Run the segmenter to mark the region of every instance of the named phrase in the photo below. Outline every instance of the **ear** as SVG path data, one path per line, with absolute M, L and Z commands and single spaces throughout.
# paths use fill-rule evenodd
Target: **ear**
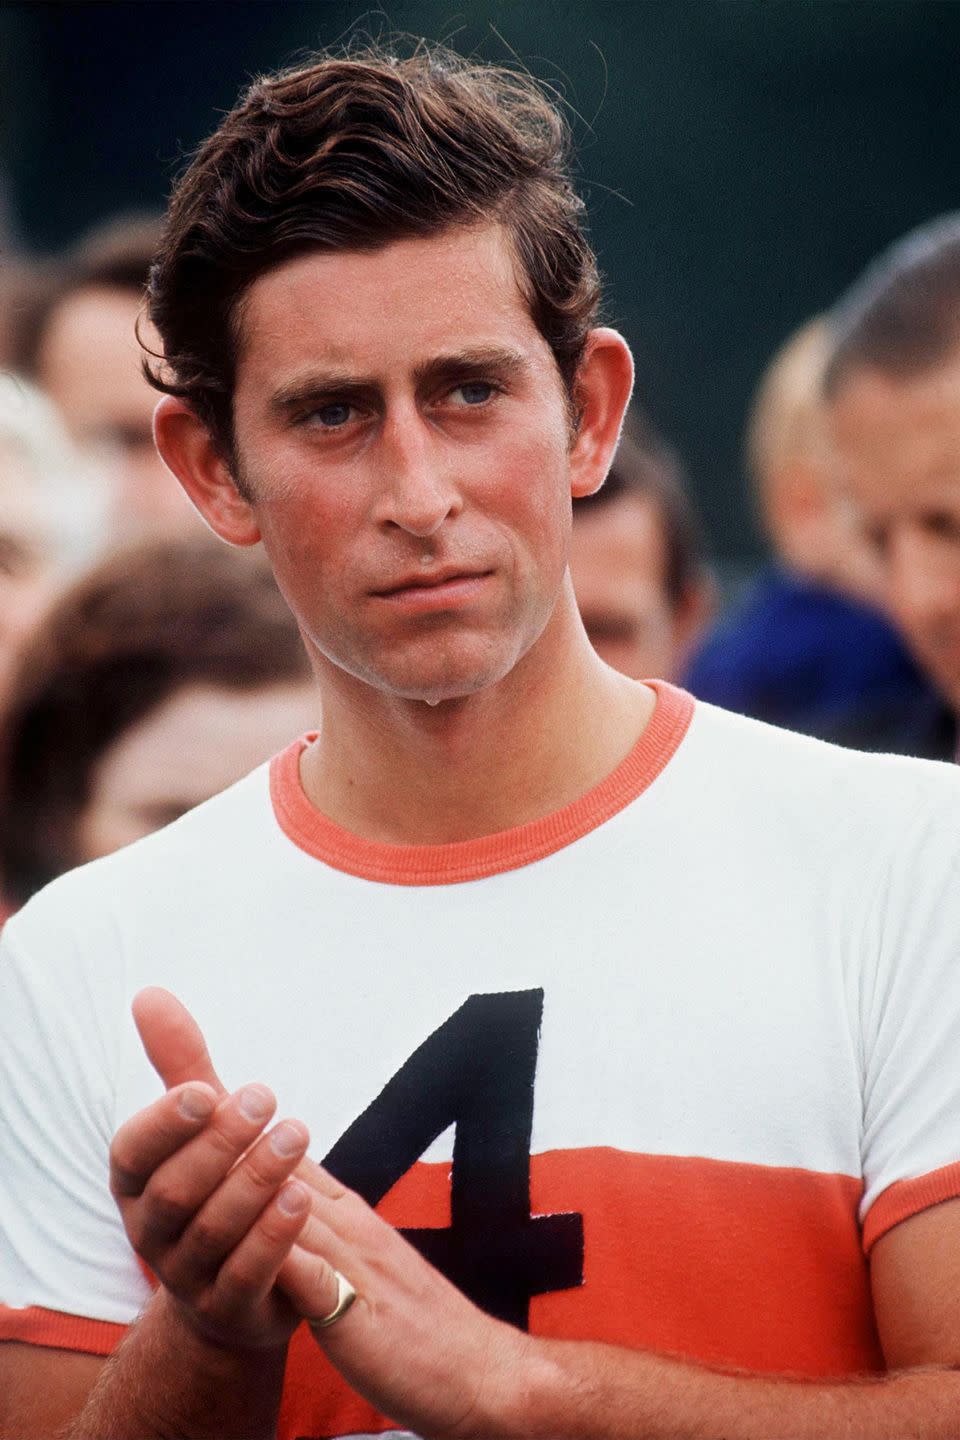
M 571 491 L 575 499 L 597 491 L 605 479 L 619 440 L 622 421 L 632 391 L 634 374 L 632 356 L 626 341 L 613 329 L 604 327 L 591 330 L 577 376 L 575 397 L 580 413 L 580 422 L 571 454 Z
M 233 545 L 248 546 L 258 542 L 260 534 L 252 505 L 239 492 L 231 470 L 206 427 L 189 406 L 175 396 L 164 396 L 154 411 L 154 439 L 161 458 L 177 479 L 197 510 L 217 535 Z

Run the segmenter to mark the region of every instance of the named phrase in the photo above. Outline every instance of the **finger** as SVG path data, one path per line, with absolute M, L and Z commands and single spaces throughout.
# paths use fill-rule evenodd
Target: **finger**
M 140 1196 L 154 1170 L 198 1134 L 209 1121 L 217 1104 L 217 1096 L 209 1085 L 194 1083 L 177 1087 L 124 1123 L 116 1133 L 110 1149 L 110 1188 L 116 1198 Z
M 217 1103 L 206 1125 L 161 1162 L 148 1166 L 156 1152 L 145 1153 L 146 1138 L 133 1123 L 129 1137 L 123 1137 L 126 1147 L 117 1157 L 117 1169 L 126 1177 L 127 1191 L 114 1191 L 120 1201 L 122 1193 L 140 1195 L 135 1209 L 129 1208 L 123 1217 L 134 1247 L 149 1260 L 160 1248 L 179 1236 L 264 1128 L 277 1106 L 274 1096 L 264 1085 L 251 1085 Z M 171 1097 L 180 1092 L 170 1092 L 165 1100 L 171 1109 Z M 150 1109 L 162 1107 L 163 1100 Z
M 188 1224 L 168 1260 L 164 1280 L 175 1289 L 180 1284 L 195 1285 L 198 1277 L 212 1276 L 220 1269 L 237 1246 L 241 1245 L 265 1210 L 278 1195 L 302 1157 L 309 1142 L 309 1133 L 301 1121 L 284 1120 L 257 1142 L 209 1196 Z M 302 1194 L 306 1203 L 301 1218 L 301 1225 L 309 1213 L 309 1194 L 302 1184 L 296 1183 L 297 1198 Z
M 160 987 L 147 987 L 135 996 L 132 1006 L 134 1019 L 148 1058 L 168 1088 L 190 1080 L 200 1080 L 210 1085 L 220 1094 L 227 1093 L 214 1068 L 201 1030 L 191 1014 L 175 996 Z
M 305 1158 L 298 1172 L 298 1178 L 308 1185 L 316 1195 L 326 1200 L 343 1200 L 354 1194 L 328 1171 L 312 1160 Z
M 306 1318 L 315 1320 L 330 1314 L 337 1303 L 339 1291 L 336 1268 L 322 1251 L 327 1247 L 312 1219 L 308 1218 L 298 1235 L 297 1242 L 284 1260 L 277 1274 L 277 1282 L 297 1311 Z M 309 1228 L 314 1233 L 310 1249 L 303 1248 L 302 1241 Z
M 242 1312 L 263 1299 L 269 1294 L 290 1254 L 309 1212 L 309 1195 L 306 1187 L 294 1180 L 285 1184 L 264 1209 L 221 1266 L 212 1290 L 212 1302 L 233 1312 Z
M 327 1170 L 305 1157 L 296 1170 L 297 1178 L 307 1184 L 310 1190 L 312 1219 L 316 1219 L 341 1243 L 352 1249 L 359 1248 L 362 1252 L 368 1245 L 380 1243 L 384 1234 L 394 1234 L 393 1229 L 360 1195 L 346 1187 Z M 304 1234 L 311 1233 L 309 1225 Z
M 353 1192 L 347 1191 L 342 1203 L 333 1205 L 318 1199 L 314 1191 L 311 1195 L 311 1208 L 309 1217 L 298 1239 L 298 1247 L 324 1260 L 353 1279 L 356 1268 L 389 1264 L 389 1256 L 397 1250 L 398 1245 L 406 1250 L 410 1243 Z M 302 1173 L 299 1169 L 295 1177 L 299 1181 Z

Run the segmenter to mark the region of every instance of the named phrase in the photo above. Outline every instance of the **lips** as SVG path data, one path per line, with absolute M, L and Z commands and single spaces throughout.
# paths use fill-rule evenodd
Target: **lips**
M 409 574 L 394 581 L 389 586 L 378 588 L 370 593 L 382 598 L 401 594 L 407 591 L 415 591 L 432 590 L 455 582 L 476 580 L 484 578 L 492 572 L 488 570 L 468 570 L 451 567 L 427 574 L 423 571 Z

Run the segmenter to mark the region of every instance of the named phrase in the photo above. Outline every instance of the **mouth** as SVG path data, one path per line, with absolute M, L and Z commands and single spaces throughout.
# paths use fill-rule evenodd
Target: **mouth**
M 374 601 L 391 609 L 396 613 L 425 616 L 468 610 L 482 598 L 483 591 L 494 574 L 493 570 L 471 571 L 451 568 L 428 575 L 422 573 L 401 577 L 389 586 L 371 592 Z
M 484 580 L 491 575 L 493 571 L 468 571 L 451 568 L 427 575 L 421 571 L 401 578 L 389 586 L 377 589 L 370 593 L 377 598 L 400 598 L 404 596 L 454 591 Z

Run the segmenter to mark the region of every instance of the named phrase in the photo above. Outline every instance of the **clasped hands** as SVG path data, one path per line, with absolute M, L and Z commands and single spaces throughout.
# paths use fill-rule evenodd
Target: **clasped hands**
M 174 1301 L 186 1325 L 212 1346 L 240 1349 L 283 1347 L 303 1318 L 325 1317 L 338 1302 L 337 1270 L 354 1284 L 359 1298 L 329 1329 L 312 1332 L 349 1384 L 385 1414 L 421 1434 L 454 1437 L 508 1433 L 528 1337 L 481 1312 L 359 1197 L 306 1157 L 309 1134 L 303 1122 L 287 1118 L 267 1129 L 277 1106 L 271 1091 L 255 1083 L 229 1095 L 217 1076 L 200 1029 L 187 1010 L 169 992 L 149 988 L 135 997 L 134 1016 L 145 1050 L 168 1090 L 163 1097 L 131 1118 L 118 1130 L 111 1148 L 111 1187 L 131 1243 Z

